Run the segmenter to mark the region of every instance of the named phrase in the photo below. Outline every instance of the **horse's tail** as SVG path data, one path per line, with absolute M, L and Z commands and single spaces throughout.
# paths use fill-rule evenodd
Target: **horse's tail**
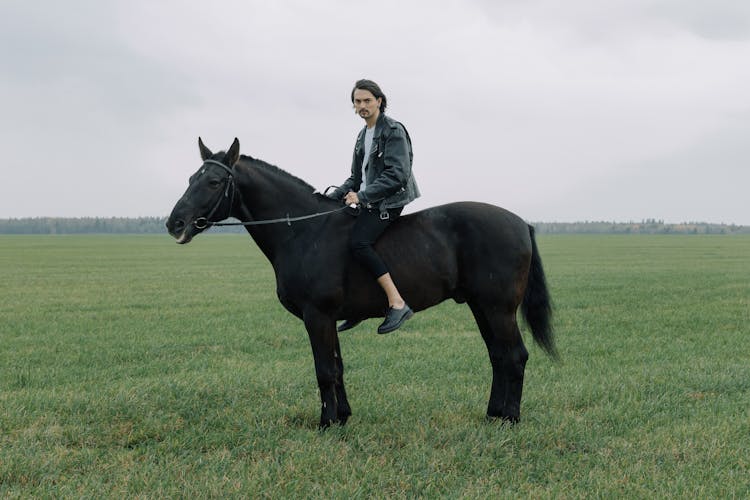
M 533 227 L 528 225 L 532 246 L 532 253 L 530 269 L 523 301 L 521 305 L 522 312 L 526 322 L 530 328 L 535 342 L 547 352 L 552 358 L 559 358 L 554 343 L 552 323 L 552 305 L 540 256 L 535 239 L 535 232 Z

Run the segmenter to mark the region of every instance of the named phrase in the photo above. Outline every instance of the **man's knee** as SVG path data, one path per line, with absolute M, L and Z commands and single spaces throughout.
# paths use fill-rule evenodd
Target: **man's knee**
M 372 246 L 372 242 L 365 240 L 365 239 L 353 237 L 348 240 L 348 248 L 351 253 L 355 254 L 360 253 L 364 250 L 365 251 Z
M 348 247 L 349 251 L 354 258 L 359 261 L 366 259 L 369 252 L 371 248 L 370 244 L 359 241 L 350 241 Z

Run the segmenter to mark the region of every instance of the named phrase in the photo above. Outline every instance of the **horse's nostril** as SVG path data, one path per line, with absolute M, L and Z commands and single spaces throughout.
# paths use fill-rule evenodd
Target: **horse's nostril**
M 182 220 L 174 220 L 167 224 L 169 232 L 174 235 L 178 235 L 184 231 L 185 227 L 185 222 Z

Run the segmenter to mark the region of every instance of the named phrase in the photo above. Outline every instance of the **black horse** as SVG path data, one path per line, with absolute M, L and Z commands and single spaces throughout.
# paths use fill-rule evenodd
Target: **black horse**
M 232 217 L 248 222 L 247 230 L 275 269 L 278 298 L 285 308 L 304 322 L 311 343 L 322 404 L 320 427 L 346 423 L 351 411 L 344 385 L 344 369 L 335 321 L 341 319 L 357 320 L 382 316 L 387 306 L 386 298 L 373 278 L 349 257 L 346 241 L 353 221 L 352 214 L 340 209 L 341 204 L 315 192 L 311 185 L 263 161 L 239 154 L 239 142 L 236 138 L 227 152 L 212 153 L 198 138 L 203 165 L 190 179 L 189 186 L 174 208 L 166 224 L 169 233 L 184 245 L 213 222 Z M 525 365 L 528 357 L 515 317 L 519 305 L 537 343 L 552 356 L 556 356 L 551 325 L 551 305 L 533 229 L 510 211 L 488 204 L 460 202 L 435 207 L 398 218 L 375 245 L 378 252 L 384 258 L 401 293 L 415 311 L 426 309 L 449 298 L 470 306 L 488 350 L 493 374 L 487 417 L 516 422 L 519 418 Z M 301 221 L 294 221 L 299 215 L 330 213 Z M 262 224 L 271 219 L 278 223 Z

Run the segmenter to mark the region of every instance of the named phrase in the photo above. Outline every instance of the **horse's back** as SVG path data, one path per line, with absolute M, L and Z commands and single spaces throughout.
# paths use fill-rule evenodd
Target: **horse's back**
M 510 245 L 531 252 L 531 244 L 528 226 L 521 218 L 509 210 L 491 204 L 478 202 L 455 202 L 448 204 L 436 206 L 401 217 L 389 230 L 397 236 L 404 232 L 420 234 L 434 237 L 436 231 L 441 238 L 455 238 L 463 244 L 470 243 L 480 247 L 489 244 L 495 247 L 499 245 Z
M 414 293 L 407 294 L 422 297 L 426 307 L 446 298 L 462 301 L 473 296 L 492 296 L 499 300 L 501 295 L 513 302 L 517 302 L 519 283 L 526 280 L 532 249 L 528 225 L 518 216 L 503 208 L 480 202 L 457 202 L 430 208 L 400 217 L 388 229 L 376 246 L 386 260 L 399 287 L 414 288 Z

